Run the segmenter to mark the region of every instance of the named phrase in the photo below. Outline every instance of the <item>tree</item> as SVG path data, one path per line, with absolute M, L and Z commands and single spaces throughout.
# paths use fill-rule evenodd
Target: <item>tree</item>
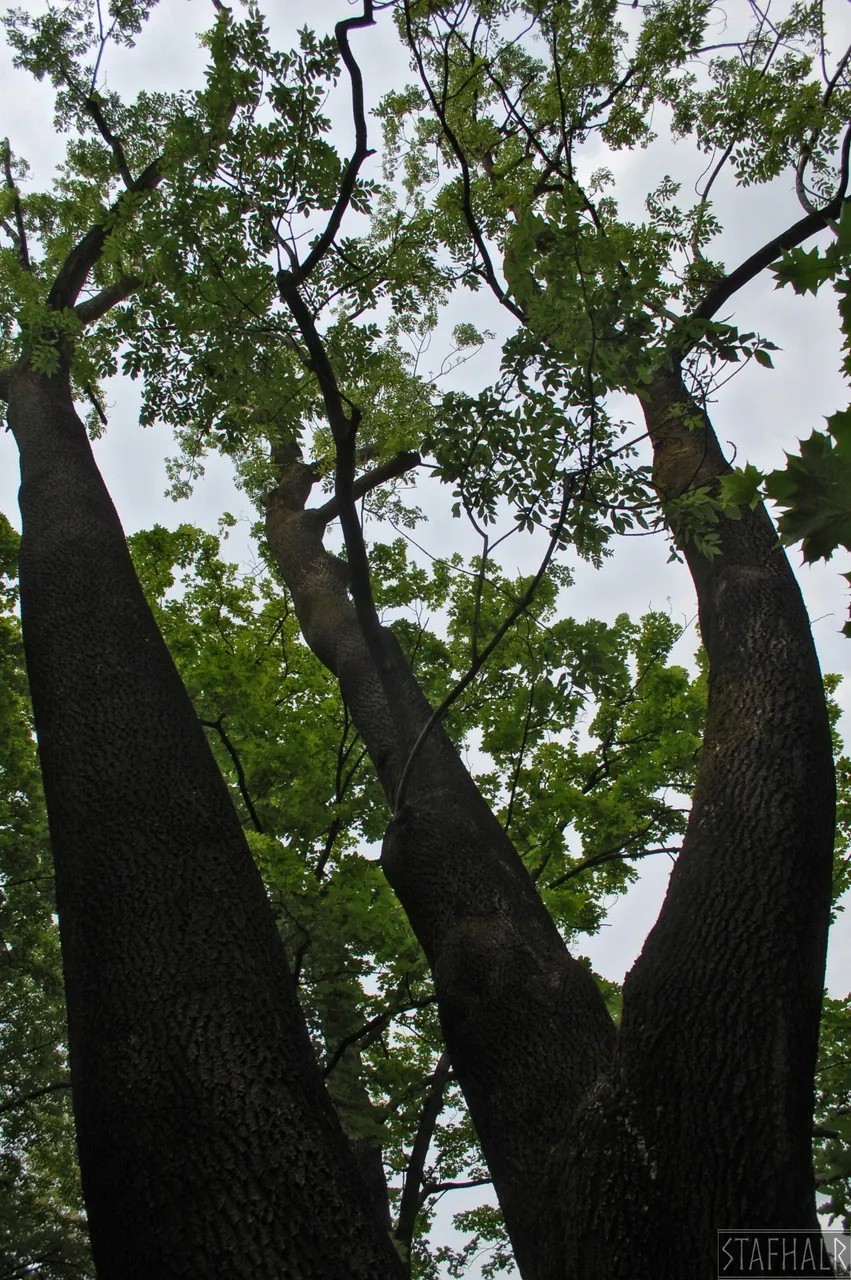
M 400 1275 L 399 1259 L 376 1223 L 311 1054 L 305 1023 L 259 875 L 218 768 L 137 580 L 118 518 L 96 468 L 84 427 L 73 407 L 70 370 L 76 331 L 130 288 L 126 277 L 72 310 L 110 232 L 106 217 L 71 248 L 51 281 L 51 262 L 41 264 L 49 283 L 43 330 L 24 328 L 19 359 L 3 374 L 3 392 L 21 460 L 23 533 L 19 561 L 23 637 L 53 853 L 68 1016 L 68 1040 L 81 1175 L 96 1267 L 103 1276 L 282 1274 L 297 1250 L 297 1273 Z M 154 159 L 133 180 L 129 157 L 122 160 L 128 200 L 145 195 L 160 179 L 164 162 Z M 20 203 L 12 188 L 18 269 L 35 280 Z M 114 14 L 113 31 L 131 39 L 137 14 Z M 113 223 L 126 213 L 123 195 L 113 205 Z M 92 97 L 86 109 L 99 121 L 100 104 Z
M 713 174 L 694 210 L 680 212 L 672 183 L 651 194 L 646 226 L 620 222 L 603 174 L 582 187 L 575 152 L 596 128 L 612 147 L 646 144 L 652 104 L 670 107 L 676 129 L 721 152 L 746 180 L 765 181 L 802 154 L 824 179 L 848 108 L 843 59 L 823 90 L 801 50 L 821 38 L 819 13 L 797 8 L 777 27 L 762 15 L 700 88 L 689 69 L 703 51 L 710 6 L 656 4 L 631 40 L 611 5 L 400 7 L 396 15 L 422 84 L 384 103 L 391 164 L 404 137 L 409 208 L 360 174 L 369 153 L 362 82 L 348 34 L 374 20 L 369 2 L 361 16 L 338 23 L 334 42 L 302 32 L 299 50 L 276 51 L 256 9 L 241 23 L 223 9 L 208 39 L 212 63 L 205 91 L 186 103 L 103 98 L 75 60 L 105 42 L 82 18 L 12 24 L 20 58 L 58 83 L 64 119 L 97 135 L 72 144 L 71 160 L 84 182 L 62 198 L 22 197 L 7 166 L 14 263 L 9 288 L 24 330 L 4 386 L 24 465 L 46 466 L 43 441 L 72 431 L 69 379 L 99 407 L 95 386 L 123 343 L 125 368 L 146 377 L 145 417 L 173 422 L 190 479 L 210 443 L 236 456 L 248 491 L 265 498 L 265 535 L 308 645 L 338 681 L 346 709 L 334 803 L 343 804 L 350 718 L 371 757 L 391 813 L 380 862 L 430 966 L 448 1061 L 468 1105 L 522 1275 L 646 1275 L 711 1274 L 717 1226 L 816 1228 L 811 1152 L 813 1084 L 833 863 L 833 769 L 828 717 L 805 609 L 766 512 L 723 481 L 730 471 L 707 416 L 713 369 L 744 354 L 770 364 L 769 343 L 713 319 L 741 285 L 839 215 L 848 179 L 779 238 L 730 273 L 707 262 Z M 592 977 L 564 946 L 575 908 L 556 894 L 579 868 L 523 770 L 535 718 L 536 661 L 559 670 L 532 640 L 495 683 L 499 698 L 520 684 L 525 723 L 510 786 L 475 784 L 458 755 L 447 713 L 464 715 L 460 700 L 520 618 L 555 600 L 554 554 L 567 544 L 600 561 L 612 535 L 648 518 L 667 521 L 696 583 L 708 664 L 708 713 L 688 824 L 663 912 L 625 986 L 619 1027 Z M 118 529 L 75 425 L 76 459 L 50 493 L 75 538 L 82 494 L 96 492 L 101 518 L 89 552 L 133 603 L 124 616 L 75 576 L 37 491 L 25 520 L 21 575 L 24 630 L 55 853 L 60 921 L 67 934 L 97 919 L 90 880 L 61 895 L 63 844 L 75 826 L 60 786 L 86 733 L 113 821 L 127 789 L 110 744 L 131 730 L 143 761 L 158 735 L 145 705 L 182 730 L 157 748 L 137 819 L 142 831 L 168 775 L 176 841 L 186 842 L 213 804 L 242 869 L 246 855 L 181 690 L 134 587 Z M 453 619 L 458 679 L 413 675 L 422 636 L 384 624 L 376 609 L 426 589 L 391 546 L 368 553 L 356 502 L 410 521 L 399 493 L 375 498 L 381 487 L 415 469 L 428 454 L 482 536 L 482 550 Z M 324 1064 L 361 1170 L 360 1184 L 314 1081 L 295 1092 L 300 1121 L 338 1153 L 339 1203 L 362 1205 L 341 1227 L 382 1255 L 359 1185 L 377 1186 L 358 1050 L 361 1029 L 349 986 L 320 978 L 346 957 L 338 932 L 314 947 L 309 928 L 294 946 L 297 968 L 316 966 L 308 987 L 321 1039 L 339 1042 Z M 401 353 L 400 332 L 427 334 L 452 287 L 485 283 L 514 320 L 498 383 L 477 395 L 436 395 Z M 651 801 L 667 775 L 689 786 L 688 752 L 664 751 L 639 785 L 645 797 L 614 817 L 614 844 L 590 850 L 582 870 L 649 850 L 676 827 Z M 644 699 L 593 666 L 612 639 L 600 633 L 564 668 L 597 698 L 602 778 L 630 751 L 623 711 Z M 113 1230 L 84 1151 L 94 1132 L 73 1008 L 98 936 L 78 952 L 63 942 L 84 1189 L 96 1242 Z M 494 574 L 488 528 L 503 501 L 549 535 L 539 572 L 516 585 Z M 73 690 L 89 687 L 102 655 L 126 652 L 148 682 L 131 718 L 94 686 L 82 720 Z M 356 146 L 344 163 L 326 141 L 320 98 L 342 62 L 351 84 Z M 396 1229 L 406 1250 L 424 1173 L 414 1167 L 446 1083 L 447 1059 L 433 1068 Z M 615 390 L 639 396 L 655 458 L 652 478 L 639 468 L 606 399 Z M 234 767 L 239 797 L 258 836 L 266 832 L 220 707 L 203 719 Z M 630 639 L 640 685 L 667 651 L 650 620 Z M 329 212 L 305 254 L 292 220 L 312 208 Z M 62 672 L 63 626 L 86 640 L 73 680 Z M 306 1036 L 290 1042 L 293 1079 L 315 1081 Z M 481 720 L 498 766 L 505 718 L 485 705 Z M 332 469 L 335 491 L 320 508 L 305 506 L 315 483 Z M 346 558 L 329 554 L 322 541 L 331 521 L 341 521 Z M 362 237 L 340 237 L 348 209 L 372 218 Z M 311 463 L 303 462 L 302 425 L 320 418 Z M 69 715 L 62 756 L 51 744 L 51 716 Z M 542 40 L 544 60 L 512 28 L 521 17 Z M 253 973 L 284 972 L 271 941 Z M 174 947 L 174 913 L 160 909 L 156 933 Z M 219 974 L 222 961 L 198 942 L 198 963 Z M 41 237 L 44 263 L 33 268 L 29 235 Z M 241 933 L 239 947 L 268 934 L 268 923 Z M 360 445 L 379 460 L 358 476 Z M 91 270 L 100 292 L 76 302 Z M 560 664 L 572 639 L 563 629 L 555 650 Z M 321 875 L 341 832 L 332 825 Z M 174 893 L 163 870 L 155 893 Z

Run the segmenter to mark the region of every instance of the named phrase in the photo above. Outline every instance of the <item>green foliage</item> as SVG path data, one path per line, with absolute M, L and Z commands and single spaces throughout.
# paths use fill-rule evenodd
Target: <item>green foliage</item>
M 783 543 L 790 544 L 801 542 L 804 561 L 828 560 L 839 546 L 851 551 L 851 411 L 840 411 L 827 419 L 828 433 L 813 431 L 808 439 L 800 441 L 799 454 L 786 454 L 786 467 L 764 475 L 750 464 L 722 478 L 722 500 L 728 515 L 734 515 L 739 506 L 753 506 L 763 497 L 769 498 L 780 507 L 778 526 Z M 851 636 L 851 621 L 842 628 L 846 635 Z
M 813 54 L 821 49 L 818 5 L 794 5 L 772 31 L 761 21 L 707 60 L 718 5 L 660 0 L 633 14 L 610 0 L 502 0 L 460 5 L 425 2 L 395 12 L 422 83 L 390 92 L 377 112 L 385 137 L 384 183 L 358 176 L 345 223 L 303 290 L 343 403 L 361 412 L 358 442 L 372 461 L 415 448 L 453 493 L 454 511 L 487 532 L 504 519 L 600 565 L 619 535 L 653 530 L 667 519 L 707 557 L 719 553 L 718 523 L 768 494 L 785 506 L 780 530 L 812 559 L 849 542 L 847 415 L 837 413 L 784 470 L 765 477 L 749 465 L 660 509 L 613 391 L 642 395 L 686 338 L 699 399 L 749 360 L 771 369 L 773 342 L 728 323 L 688 318 L 724 270 L 708 256 L 721 229 L 709 199 L 718 155 L 742 184 L 769 181 L 806 147 L 814 191 L 829 192 L 835 148 L 851 104 L 843 84 L 826 101 Z M 210 61 L 199 91 L 125 99 L 105 89 L 100 64 L 110 41 L 131 45 L 151 7 L 146 1 L 115 4 L 101 27 L 98 7 L 78 0 L 58 11 L 10 14 L 6 26 L 18 63 L 55 84 L 57 125 L 69 135 L 65 161 L 49 191 L 30 191 L 24 163 L 12 157 L 13 182 L 0 195 L 0 218 L 13 227 L 17 200 L 31 245 L 30 271 L 12 243 L 0 249 L 0 360 L 26 353 L 48 374 L 72 350 L 74 388 L 89 397 L 119 369 L 142 384 L 142 424 L 164 421 L 174 431 L 173 494 L 188 493 L 212 448 L 233 458 L 242 487 L 257 504 L 276 479 L 269 448 L 299 441 L 327 481 L 335 452 L 314 357 L 279 297 L 278 270 L 316 244 L 339 194 L 348 154 L 333 144 L 328 97 L 348 87 L 335 40 L 303 28 L 290 48 L 276 48 L 257 4 L 219 15 L 203 39 Z M 331 1095 L 352 1141 L 381 1149 L 395 1204 L 443 1047 L 426 963 L 374 859 L 387 816 L 383 796 L 334 682 L 303 643 L 289 600 L 262 546 L 249 574 L 222 558 L 229 516 L 216 536 L 186 525 L 148 530 L 130 540 L 137 569 L 232 793 L 272 899 Z M 600 929 L 607 901 L 635 878 L 638 859 L 678 849 L 698 762 L 706 692 L 703 656 L 696 676 L 669 659 L 681 632 L 664 613 L 606 623 L 568 617 L 570 573 L 554 562 L 525 614 L 446 721 L 449 733 L 472 757 L 479 785 L 516 843 L 563 935 L 574 940 Z M 0 1097 L 39 1089 L 65 1068 L 47 847 L 10 585 L 8 682 L 8 820 L 0 823 L 7 963 L 21 965 L 0 1030 Z M 419 564 L 404 541 L 374 541 L 369 549 L 375 599 L 433 702 L 450 690 L 528 587 L 487 554 Z M 59 1090 L 9 1111 L 9 1238 L 32 1256 L 49 1225 L 62 1259 L 84 1249 L 65 1095 Z M 484 1247 L 488 1276 L 510 1265 L 500 1214 L 487 1204 L 459 1215 L 460 1249 L 429 1246 L 435 1203 L 447 1183 L 484 1181 L 488 1175 L 457 1086 L 450 1082 L 427 1160 L 414 1251 L 415 1276 L 459 1275 Z M 592 156 L 600 141 L 615 155 L 647 147 L 667 112 L 675 134 L 709 157 L 713 175 L 690 203 L 670 176 L 648 192 L 640 221 L 621 216 L 611 173 Z M 513 318 L 495 379 L 438 388 L 440 378 L 494 337 L 467 321 L 454 325 L 450 356 L 430 370 L 425 356 L 458 289 L 491 286 Z M 47 311 L 48 288 L 73 245 L 96 223 L 108 232 L 91 293 L 131 273 L 142 285 L 83 334 L 73 313 Z M 802 294 L 834 281 L 844 324 L 851 324 L 850 219 L 844 210 L 834 246 L 790 251 L 776 275 Z M 92 103 L 107 120 L 134 175 L 160 156 L 165 180 L 147 197 L 122 192 L 117 155 L 96 123 Z M 403 488 L 369 495 L 368 514 L 408 530 L 422 515 Z M 832 1115 L 844 1105 L 837 1076 L 819 1104 Z M 829 1009 L 825 1045 L 840 1044 L 839 1011 Z M 25 1038 L 45 1031 L 47 1047 L 31 1054 Z M 614 1015 L 620 993 L 603 984 Z
M 851 1227 L 851 1065 L 851 997 L 832 999 L 827 997 L 824 1006 L 816 1082 L 816 1137 L 814 1152 L 817 1193 L 820 1197 L 821 1211 L 827 1214 L 831 1223 L 838 1221 L 845 1232 Z
M 16 615 L 17 537 L 5 517 L 0 516 L 0 845 L 0 1196 L 0 1273 L 8 1275 L 32 1274 L 47 1278 L 94 1276 L 82 1208 L 69 1094 L 59 942 L 54 913 L 52 868 L 45 810 L 24 669 L 20 625 Z

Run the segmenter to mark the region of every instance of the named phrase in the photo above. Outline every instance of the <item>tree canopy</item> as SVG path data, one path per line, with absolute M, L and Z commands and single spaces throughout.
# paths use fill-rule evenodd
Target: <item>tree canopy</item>
M 257 514 L 251 572 L 227 561 L 228 513 L 215 534 L 184 524 L 141 531 L 129 540 L 137 573 L 226 781 L 272 902 L 321 1071 L 363 1177 L 414 1275 L 460 1274 L 485 1247 L 485 1275 L 510 1266 L 511 1249 L 494 1199 L 461 1213 L 458 1246 L 429 1237 L 439 1203 L 455 1189 L 512 1183 L 487 1145 L 494 1116 L 469 1117 L 481 1084 L 446 991 L 444 938 L 392 858 L 394 838 L 418 848 L 423 772 L 448 777 L 441 727 L 468 762 L 479 793 L 512 842 L 559 935 L 576 953 L 649 855 L 680 855 L 701 760 L 709 672 L 734 648 L 730 620 L 715 618 L 714 567 L 741 561 L 764 495 L 781 504 L 780 533 L 813 560 L 850 545 L 847 411 L 841 409 L 774 473 L 724 457 L 710 429 L 709 409 L 733 365 L 772 366 L 773 339 L 735 326 L 735 293 L 763 270 L 801 294 L 833 283 L 847 334 L 849 53 L 835 47 L 821 5 L 790 4 L 779 18 L 753 4 L 392 3 L 341 16 L 333 35 L 302 29 L 293 47 L 280 46 L 257 5 L 233 11 L 213 1 L 204 85 L 124 97 L 108 69 L 115 46 L 132 46 L 150 14 L 148 4 L 90 5 L 85 0 L 5 19 L 16 63 L 52 83 L 67 156 L 48 188 L 36 191 L 10 138 L 0 208 L 0 388 L 9 400 L 20 362 L 47 380 L 67 374 L 93 437 L 108 427 L 104 382 L 120 370 L 142 384 L 141 425 L 164 422 L 174 431 L 171 485 L 178 498 L 201 479 L 206 453 L 227 454 Z M 3 523 L 2 932 L 9 975 L 0 1030 L 4 1183 L 2 1274 L 90 1275 L 67 1092 L 69 1082 L 50 853 L 16 609 L 16 534 Z M 659 611 L 607 623 L 570 617 L 571 556 L 604 568 L 621 535 L 657 532 L 689 563 L 701 597 L 703 649 L 690 670 L 670 657 L 683 629 Z M 818 1183 L 846 1227 L 851 1183 L 845 1127 L 847 1000 L 825 1006 L 814 1140 Z M 714 261 L 713 189 L 726 169 L 743 187 L 793 177 L 788 229 L 740 263 Z M 612 172 L 586 157 L 646 148 L 662 128 L 708 158 L 694 201 L 673 175 L 646 193 L 643 220 L 623 217 Z M 412 72 L 367 118 L 359 51 L 376 23 L 395 30 Z M 476 538 L 476 554 L 422 555 L 430 484 L 450 486 L 452 513 Z M 847 886 L 847 763 L 836 740 L 840 796 L 834 898 Z M 538 569 L 517 576 L 498 552 L 506 532 L 535 535 Z M 446 384 L 425 367 L 424 352 L 452 332 L 444 367 L 465 370 Z M 465 320 L 468 292 L 490 295 L 493 328 Z M 377 689 L 396 721 L 397 743 L 370 716 Z M 621 989 L 596 977 L 613 1024 L 620 1020 Z M 340 98 L 353 114 L 345 142 L 330 117 Z M 498 365 L 469 358 L 495 345 L 504 332 Z M 336 556 L 321 538 L 339 520 Z M 560 1116 L 562 1082 L 552 1078 L 552 1108 Z M 392 817 L 381 867 L 373 852 Z M 637 396 L 648 433 L 632 425 Z

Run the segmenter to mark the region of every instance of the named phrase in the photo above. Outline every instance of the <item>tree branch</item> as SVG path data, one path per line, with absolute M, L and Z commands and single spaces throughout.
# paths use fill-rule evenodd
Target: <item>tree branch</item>
M 403 1014 L 432 1006 L 436 1001 L 436 997 L 431 997 L 421 1001 L 416 1001 L 399 1008 L 385 1010 L 368 1021 L 356 1031 L 342 1038 L 329 1058 L 323 1068 L 323 1077 L 327 1077 L 339 1063 L 347 1049 L 359 1041 L 366 1040 L 367 1044 L 372 1043 L 377 1036 L 382 1033 L 394 1018 Z
M 487 1176 L 458 1182 L 451 1181 L 428 1183 L 424 1184 L 422 1195 L 423 1200 L 429 1196 L 451 1190 L 473 1188 L 491 1185 L 493 1180 Z
M 134 180 L 127 161 L 121 141 L 111 131 L 104 117 L 99 104 L 92 95 L 85 99 L 85 108 L 94 121 L 102 137 L 111 149 L 116 162 L 117 169 L 128 190 L 134 190 Z
M 629 852 L 628 845 L 622 844 L 615 849 L 606 851 L 585 860 L 570 870 L 547 886 L 547 890 L 553 890 L 560 887 L 571 879 L 585 871 L 612 861 L 629 858 L 638 859 L 661 853 L 680 853 L 680 847 L 671 847 L 648 849 L 637 852 Z
M 65 260 L 48 294 L 47 304 L 50 309 L 61 310 L 74 306 L 90 272 L 100 257 L 109 234 L 107 223 L 120 213 L 127 193 L 122 193 L 110 208 L 108 220 L 94 225 L 70 252 Z M 162 179 L 163 173 L 161 160 L 158 156 L 133 183 L 129 193 L 136 194 L 147 193 L 155 189 Z
M 96 295 L 77 304 L 74 308 L 75 313 L 84 327 L 100 318 L 116 305 L 130 296 L 142 286 L 142 279 L 134 275 L 128 275 L 103 288 Z
M 849 174 L 849 153 L 851 149 L 851 125 L 843 138 L 839 189 L 831 201 L 821 209 L 809 213 L 763 246 L 709 289 L 701 301 L 685 322 L 710 320 L 735 293 L 758 275 L 786 251 L 796 247 L 840 217 L 845 200 Z M 694 346 L 695 338 L 686 338 L 670 347 L 670 355 L 676 360 L 682 360 Z
M 352 106 L 355 130 L 355 150 L 347 165 L 341 182 L 338 196 L 325 228 L 313 246 L 305 261 L 294 269 L 294 277 L 297 284 L 304 283 L 333 243 L 353 194 L 361 166 L 367 157 L 374 153 L 367 146 L 367 129 L 365 116 L 362 73 L 351 51 L 348 40 L 349 30 L 374 25 L 372 0 L 363 0 L 364 8 L 361 16 L 340 21 L 335 25 L 335 35 L 342 60 L 349 73 L 352 92 Z
M 435 93 L 427 76 L 421 53 L 414 36 L 409 5 L 406 0 L 405 7 L 406 39 L 417 65 L 420 77 L 442 130 L 452 150 L 461 171 L 462 181 L 462 211 L 470 233 L 482 262 L 482 273 L 498 301 L 521 323 L 525 323 L 525 312 L 514 301 L 507 290 L 502 289 L 497 279 L 483 235 L 473 210 L 470 171 L 465 154 L 459 140 L 449 124 L 445 112 Z
M 420 465 L 422 460 L 418 452 L 401 452 L 354 480 L 352 487 L 352 498 L 356 502 L 374 489 Z M 321 507 L 316 512 L 326 526 L 340 515 L 340 505 L 336 494 Z
M 239 755 L 230 740 L 223 726 L 224 714 L 215 721 L 200 720 L 201 725 L 216 731 L 229 754 L 234 764 L 237 775 L 239 789 L 255 830 L 262 834 L 264 829 L 255 809 L 248 790 L 244 772 Z
M 19 259 L 24 270 L 30 271 L 31 267 L 20 195 L 12 173 L 11 164 L 12 156 L 10 142 L 7 137 L 4 141 L 4 170 L 7 189 L 13 192 L 13 208 L 16 229 L 15 238 Z
M 442 719 L 448 709 L 469 685 L 510 628 L 531 602 L 555 552 L 563 528 L 572 491 L 566 475 L 563 484 L 562 504 L 556 524 L 552 532 L 549 545 L 540 565 L 528 588 L 497 630 L 490 641 L 470 665 L 467 672 L 455 685 L 429 717 L 413 746 L 404 767 L 394 799 L 394 817 L 399 817 L 404 806 L 407 787 L 413 766 L 424 744 L 436 723 Z
M 71 1080 L 54 1083 L 32 1091 L 18 1095 L 0 1105 L 0 1114 L 4 1114 L 14 1110 L 28 1102 L 67 1089 L 71 1088 Z
M 379 633 L 380 625 L 373 598 L 367 553 L 355 505 L 354 488 L 355 444 L 361 411 L 354 405 L 346 415 L 343 396 L 323 341 L 319 334 L 314 317 L 301 295 L 295 275 L 281 269 L 276 277 L 282 299 L 289 308 L 307 348 L 311 368 L 319 382 L 327 417 L 335 444 L 336 459 L 335 476 L 335 500 L 347 551 L 351 590 L 357 618 L 367 645 L 379 671 L 383 671 Z
M 408 1163 L 394 1235 L 403 1246 L 410 1266 L 410 1252 L 417 1216 L 423 1202 L 421 1191 L 425 1162 L 438 1118 L 443 1105 L 445 1087 L 451 1070 L 448 1052 L 444 1050 L 431 1077 L 431 1085 L 424 1104 Z

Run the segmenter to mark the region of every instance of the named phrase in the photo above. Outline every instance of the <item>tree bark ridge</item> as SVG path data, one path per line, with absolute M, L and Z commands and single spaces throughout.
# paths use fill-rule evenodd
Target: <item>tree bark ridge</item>
M 709 701 L 700 766 L 687 832 L 658 920 L 625 983 L 621 1029 L 613 1075 L 587 1101 L 575 1136 L 575 1160 L 564 1189 L 573 1204 L 567 1274 L 587 1280 L 603 1273 L 620 1280 L 715 1276 L 715 1232 L 719 1229 L 817 1229 L 811 1158 L 813 1087 L 831 891 L 834 803 L 832 751 L 822 683 L 803 599 L 769 518 L 761 507 L 719 521 L 720 554 L 707 559 L 683 533 L 680 543 L 697 589 L 702 636 L 709 656 Z M 656 380 L 643 406 L 654 450 L 654 479 L 663 502 L 715 481 L 728 467 L 708 418 L 687 394 L 677 370 Z

